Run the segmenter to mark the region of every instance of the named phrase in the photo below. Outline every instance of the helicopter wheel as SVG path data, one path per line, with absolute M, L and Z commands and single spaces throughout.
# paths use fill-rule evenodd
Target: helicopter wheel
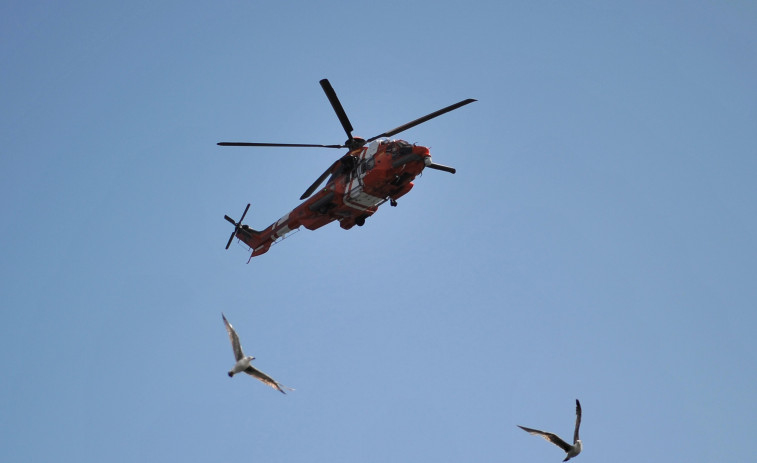
M 392 207 L 396 207 L 398 203 L 397 202 L 395 199 L 390 199 L 390 204 Z
M 362 216 L 359 217 L 355 219 L 355 224 L 358 226 L 362 226 L 366 223 L 365 222 L 366 217 Z

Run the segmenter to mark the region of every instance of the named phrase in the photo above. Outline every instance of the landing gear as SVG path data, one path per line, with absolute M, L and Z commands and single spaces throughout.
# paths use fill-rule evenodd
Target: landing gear
M 398 203 L 397 202 L 395 199 L 390 199 L 390 204 L 392 207 L 396 207 Z
M 355 224 L 358 226 L 363 226 L 365 223 L 366 216 L 361 216 L 355 219 Z

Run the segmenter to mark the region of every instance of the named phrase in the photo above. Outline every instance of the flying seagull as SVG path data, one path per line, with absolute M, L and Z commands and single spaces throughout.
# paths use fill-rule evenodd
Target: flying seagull
M 231 342 L 236 361 L 236 363 L 228 373 L 228 377 L 233 377 L 236 373 L 244 372 L 256 378 L 262 382 L 272 387 L 285 394 L 284 388 L 291 389 L 283 386 L 264 373 L 258 370 L 251 365 L 251 361 L 256 358 L 252 356 L 245 356 L 241 347 L 238 335 L 223 313 L 222 314 L 223 320 Z
M 567 454 L 563 462 L 567 461 L 576 456 L 582 451 L 582 443 L 579 437 L 579 429 L 581 421 L 581 407 L 580 402 L 576 398 L 576 418 L 574 434 L 573 445 L 569 444 L 556 435 L 552 433 L 529 428 L 518 425 L 518 427 L 531 434 L 540 436 L 563 449 Z

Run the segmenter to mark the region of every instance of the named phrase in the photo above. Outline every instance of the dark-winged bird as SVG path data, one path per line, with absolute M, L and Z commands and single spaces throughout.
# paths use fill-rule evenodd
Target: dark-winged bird
M 531 434 L 540 436 L 563 449 L 567 454 L 563 462 L 567 461 L 576 456 L 582 451 L 582 443 L 579 437 L 579 429 L 581 421 L 581 414 L 582 414 L 580 402 L 576 398 L 576 418 L 573 442 L 573 446 L 569 444 L 555 434 L 539 430 L 529 428 L 518 425 L 518 427 Z
M 228 376 L 231 377 L 240 372 L 246 373 L 256 378 L 262 382 L 272 387 L 285 394 L 284 388 L 286 388 L 264 373 L 258 370 L 251 365 L 251 361 L 256 358 L 252 356 L 245 356 L 241 347 L 238 335 L 223 313 L 222 317 L 231 342 L 232 348 L 236 359 L 236 363 L 228 373 Z M 290 387 L 286 389 L 292 390 Z

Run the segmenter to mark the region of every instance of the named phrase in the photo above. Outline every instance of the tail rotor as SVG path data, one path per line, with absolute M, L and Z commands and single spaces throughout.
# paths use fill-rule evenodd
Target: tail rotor
M 227 251 L 228 250 L 233 240 L 238 232 L 243 229 L 242 227 L 242 223 L 251 205 L 248 203 L 239 221 L 237 222 L 233 219 L 227 215 L 224 216 L 225 220 L 231 223 L 235 228 L 230 237 L 226 246 Z

